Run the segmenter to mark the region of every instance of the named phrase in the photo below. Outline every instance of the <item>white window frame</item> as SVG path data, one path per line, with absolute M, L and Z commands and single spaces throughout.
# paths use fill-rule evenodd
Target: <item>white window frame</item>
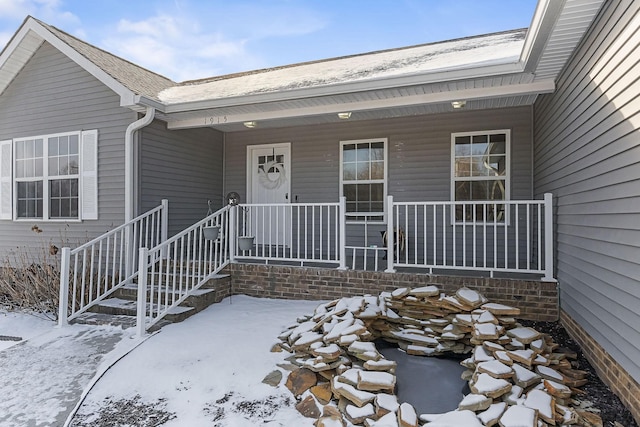
M 340 141 L 340 168 L 339 191 L 340 197 L 344 197 L 344 184 L 354 183 L 363 184 L 372 184 L 383 183 L 383 212 L 362 213 L 356 212 L 347 212 L 347 222 L 352 223 L 384 224 L 387 222 L 388 208 L 387 204 L 388 186 L 388 138 L 370 138 L 368 139 L 350 140 Z M 384 145 L 384 174 L 383 179 L 355 180 L 344 180 L 344 145 L 369 143 L 367 144 L 382 142 Z M 383 217 L 379 220 L 367 219 L 367 217 Z M 354 216 L 363 218 L 361 219 L 354 219 Z
M 456 182 L 483 181 L 492 181 L 496 180 L 496 176 L 475 176 L 456 177 L 456 163 L 455 142 L 457 137 L 474 136 L 487 136 L 501 134 L 505 134 L 505 156 L 504 195 L 504 202 L 510 201 L 511 172 L 511 129 L 499 129 L 492 130 L 461 132 L 451 133 L 451 201 L 456 202 Z M 509 205 L 505 202 L 504 213 L 504 218 L 500 219 L 481 220 L 462 220 L 456 219 L 456 212 L 455 205 L 451 210 L 451 223 L 457 225 L 491 224 L 502 225 L 508 225 L 509 211 Z M 499 202 L 496 200 L 489 200 L 488 198 L 487 202 Z
M 0 220 L 9 220 L 17 222 L 31 222 L 35 221 L 67 223 L 98 219 L 97 156 L 98 130 L 93 130 L 65 132 L 50 134 L 21 137 L 8 140 L 0 141 Z M 49 138 L 73 135 L 78 136 L 78 171 L 74 174 L 50 176 L 49 171 L 49 159 L 48 152 Z M 50 218 L 50 205 L 49 182 L 61 179 L 78 179 L 78 216 L 67 218 Z M 43 139 L 43 165 L 42 176 L 27 178 L 17 178 L 16 164 L 17 158 L 17 142 Z M 43 186 L 42 196 L 43 200 L 42 217 L 18 218 L 18 211 L 17 192 L 18 182 L 42 181 Z

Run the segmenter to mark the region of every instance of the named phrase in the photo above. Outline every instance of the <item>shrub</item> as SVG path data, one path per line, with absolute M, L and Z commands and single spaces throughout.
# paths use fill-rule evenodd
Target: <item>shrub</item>
M 59 293 L 60 262 L 57 256 L 58 248 L 50 243 L 36 248 L 18 248 L 10 255 L 5 258 L 0 269 L 0 303 L 12 309 L 20 309 L 32 311 L 53 320 L 57 320 L 58 315 Z

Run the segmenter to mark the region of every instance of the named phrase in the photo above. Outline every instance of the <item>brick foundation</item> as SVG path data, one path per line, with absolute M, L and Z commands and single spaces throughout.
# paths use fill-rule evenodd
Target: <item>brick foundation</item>
M 560 312 L 560 321 L 572 338 L 580 345 L 581 349 L 585 356 L 596 371 L 599 377 L 620 399 L 623 403 L 630 411 L 635 419 L 636 423 L 640 425 L 640 384 L 631 377 L 624 368 L 619 365 L 570 315 L 563 311 Z
M 541 321 L 555 321 L 559 317 L 557 284 L 532 280 L 522 280 L 468 277 L 444 276 L 410 273 L 391 273 L 332 269 L 324 268 L 254 264 L 231 264 L 224 271 L 231 275 L 232 294 L 245 294 L 250 296 L 283 299 L 325 300 L 368 294 L 376 294 L 402 287 L 418 287 L 436 283 L 444 292 L 451 294 L 463 286 L 476 290 L 484 295 L 492 302 L 505 304 L 517 307 L 521 310 L 520 318 Z

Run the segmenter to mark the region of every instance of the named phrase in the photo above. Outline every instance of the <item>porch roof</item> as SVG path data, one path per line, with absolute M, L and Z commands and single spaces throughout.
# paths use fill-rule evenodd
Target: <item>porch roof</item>
M 340 122 L 337 112 L 352 111 L 351 120 L 364 120 L 452 111 L 451 100 L 465 100 L 467 110 L 531 105 L 539 94 L 551 92 L 555 89 L 555 79 L 605 0 L 539 0 L 530 28 L 449 41 L 310 62 L 195 81 L 177 83 L 82 41 L 56 28 L 29 17 L 0 54 L 0 94 L 7 87 L 42 43 L 49 42 L 121 96 L 121 104 L 140 112 L 148 106 L 156 108 L 156 117 L 167 122 L 169 129 L 210 127 L 225 131 L 245 130 L 244 121 L 257 121 L 261 128 Z

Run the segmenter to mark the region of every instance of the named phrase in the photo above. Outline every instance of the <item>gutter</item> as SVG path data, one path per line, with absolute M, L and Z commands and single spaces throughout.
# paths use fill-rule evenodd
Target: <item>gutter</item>
M 134 198 L 135 193 L 134 188 L 134 176 L 135 172 L 134 165 L 135 152 L 134 141 L 134 133 L 139 130 L 149 125 L 154 120 L 156 109 L 151 106 L 146 106 L 146 114 L 140 119 L 130 124 L 127 128 L 125 134 L 125 224 L 135 218 L 134 205 L 135 207 Z

